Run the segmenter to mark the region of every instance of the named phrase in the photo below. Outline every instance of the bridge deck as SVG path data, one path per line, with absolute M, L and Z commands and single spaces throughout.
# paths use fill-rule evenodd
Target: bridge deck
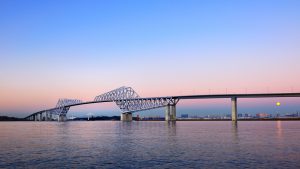
M 278 97 L 300 97 L 300 93 L 257 93 L 255 94 L 220 94 L 200 95 L 194 95 L 176 96 L 156 97 L 135 98 L 127 99 L 126 100 L 126 101 L 141 100 L 145 100 L 164 99 L 170 99 L 168 98 L 176 99 L 180 99 L 178 100 L 185 99 L 208 99 L 235 98 L 259 98 Z M 107 102 L 114 102 L 114 100 L 111 100 L 107 101 L 90 101 L 73 104 L 66 106 L 67 107 L 71 107 L 83 105 L 87 104 L 91 104 Z M 58 108 L 53 108 L 49 109 L 43 110 L 32 114 L 26 117 L 27 118 L 31 116 L 42 112 L 49 111 L 57 109 Z

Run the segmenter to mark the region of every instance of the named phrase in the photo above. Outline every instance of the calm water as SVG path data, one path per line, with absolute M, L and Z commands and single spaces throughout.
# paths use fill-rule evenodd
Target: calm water
M 239 122 L 237 127 L 233 126 L 231 122 L 178 122 L 175 124 L 169 124 L 165 122 L 134 122 L 130 123 L 122 122 L 97 121 L 95 122 L 67 122 L 63 123 L 53 122 L 0 122 L 0 168 L 76 168 L 197 168 L 300 168 L 300 121 L 279 122 Z

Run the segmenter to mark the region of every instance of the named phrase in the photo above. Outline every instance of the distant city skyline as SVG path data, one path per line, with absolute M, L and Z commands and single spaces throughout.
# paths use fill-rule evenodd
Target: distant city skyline
M 300 13 L 299 9 L 300 1 L 293 0 L 283 1 L 270 0 L 260 1 L 256 0 L 239 2 L 240 1 L 161 1 L 155 0 L 137 1 L 62 1 L 58 3 L 54 1 L 16 1 L 2 0 L 0 6 L 0 115 L 24 117 L 36 111 L 53 107 L 59 98 L 73 98 L 86 100 L 93 100 L 95 96 L 121 86 L 132 86 L 142 97 L 197 94 L 241 93 L 300 92 L 299 68 L 300 58 Z M 247 112 L 262 112 L 271 113 L 276 111 L 276 102 L 281 101 L 280 111 L 287 112 L 295 112 L 300 110 L 300 99 L 295 98 L 247 99 L 239 101 L 238 111 L 242 113 Z M 230 112 L 230 100 L 221 99 L 217 100 L 180 101 L 178 105 L 178 113 L 199 112 L 207 113 L 218 112 L 222 113 Z M 70 109 L 70 114 L 78 112 L 84 113 L 93 112 L 105 115 L 109 111 L 113 115 L 120 115 L 117 106 L 110 104 L 97 104 Z M 153 113 L 147 110 L 146 114 Z M 160 114 L 164 110 L 158 110 Z

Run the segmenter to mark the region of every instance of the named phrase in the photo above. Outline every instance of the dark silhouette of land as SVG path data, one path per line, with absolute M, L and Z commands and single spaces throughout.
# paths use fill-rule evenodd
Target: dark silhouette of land
M 28 121 L 23 118 L 12 117 L 4 116 L 0 116 L 0 121 Z

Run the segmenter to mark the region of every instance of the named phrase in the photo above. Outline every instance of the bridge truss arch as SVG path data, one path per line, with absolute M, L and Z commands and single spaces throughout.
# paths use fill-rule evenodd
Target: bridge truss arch
M 115 102 L 122 112 L 134 112 L 152 109 L 163 107 L 169 105 L 173 105 L 177 104 L 178 101 L 179 100 L 171 97 L 161 97 L 145 98 L 141 98 L 138 93 L 133 90 L 133 88 L 124 86 L 113 90 L 95 97 L 94 101 L 97 102 L 103 101 L 107 102 L 111 101 Z
M 115 89 L 103 94 L 96 96 L 93 101 L 88 102 L 84 102 L 80 100 L 76 99 L 59 99 L 55 107 L 54 108 L 34 113 L 26 118 L 31 120 L 33 116 L 35 120 L 37 114 L 44 114 L 42 113 L 61 116 L 65 117 L 71 107 L 76 105 L 87 104 L 106 102 L 115 102 L 122 112 L 123 113 L 133 113 L 139 111 L 147 110 L 152 109 L 163 107 L 171 105 L 176 105 L 179 100 L 178 98 L 170 97 L 159 97 L 141 98 L 138 93 L 134 91 L 131 87 L 122 86 L 122 87 Z

